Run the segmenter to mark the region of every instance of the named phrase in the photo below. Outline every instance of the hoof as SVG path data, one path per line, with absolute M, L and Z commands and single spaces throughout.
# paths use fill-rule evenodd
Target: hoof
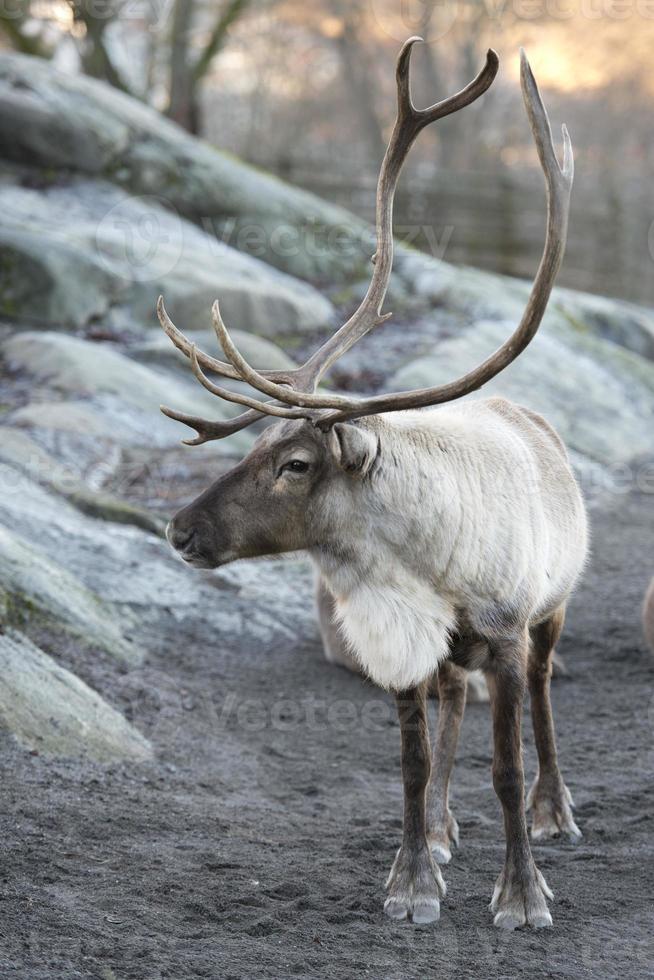
M 444 865 L 450 862 L 452 855 L 452 847 L 458 848 L 459 844 L 459 828 L 456 820 L 448 809 L 447 816 L 445 822 L 440 825 L 431 825 L 427 835 L 428 843 L 434 860 L 439 864 Z
M 435 861 L 440 865 L 447 865 L 451 860 L 452 855 L 449 844 L 442 841 L 429 839 L 431 853 Z
M 511 878 L 505 870 L 498 880 L 489 908 L 494 914 L 494 925 L 499 928 L 511 931 L 521 927 L 543 928 L 552 927 L 552 918 L 547 905 L 547 899 L 552 900 L 553 895 L 540 871 L 534 867 L 532 871 L 526 878 L 520 879 Z
M 428 924 L 438 921 L 440 917 L 440 902 L 438 898 L 424 898 L 418 901 L 407 895 L 398 895 L 385 899 L 384 910 L 387 916 L 396 921 L 410 920 L 415 924 Z
M 528 925 L 534 928 L 547 928 L 552 927 L 553 923 L 551 915 L 547 908 L 535 913 L 528 919 L 523 909 L 518 904 L 515 908 L 511 907 L 498 911 L 494 918 L 494 927 L 509 931 L 514 931 L 515 929 L 522 928 Z
M 531 838 L 535 841 L 541 841 L 566 836 L 572 843 L 581 840 L 582 834 L 572 815 L 573 801 L 569 791 L 561 779 L 553 785 L 543 784 L 538 778 L 530 790 L 527 801 L 527 806 L 532 812 Z
M 440 899 L 445 896 L 446 888 L 439 869 L 428 850 L 426 846 L 417 852 L 410 852 L 400 847 L 386 885 L 389 893 L 384 905 L 385 914 L 395 921 L 409 920 L 416 924 L 428 924 L 437 921 L 440 916 Z

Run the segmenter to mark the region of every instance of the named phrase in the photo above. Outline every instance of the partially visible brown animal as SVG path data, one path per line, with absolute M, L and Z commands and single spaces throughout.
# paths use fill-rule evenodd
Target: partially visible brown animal
M 651 651 L 654 653 L 654 578 L 652 578 L 644 600 L 642 613 L 643 623 L 643 628 L 645 639 Z

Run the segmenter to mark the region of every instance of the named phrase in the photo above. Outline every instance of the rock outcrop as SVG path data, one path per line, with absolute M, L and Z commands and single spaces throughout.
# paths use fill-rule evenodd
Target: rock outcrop
M 73 330 L 101 322 L 105 329 L 136 330 L 156 325 L 154 310 L 158 295 L 165 294 L 170 314 L 190 329 L 198 329 L 209 322 L 211 305 L 217 296 L 230 322 L 252 333 L 274 336 L 277 331 L 295 334 L 327 324 L 334 318 L 331 304 L 312 287 L 233 247 L 179 215 L 166 197 L 132 195 L 104 180 L 95 181 L 63 174 L 54 180 L 7 168 L 0 176 L 0 207 L 3 217 L 0 233 L 0 314 L 35 326 Z
M 0 637 L 0 670 L 3 678 L 0 687 L 0 726 L 10 730 L 21 745 L 33 752 L 70 757 L 82 756 L 100 762 L 120 760 L 146 761 L 152 757 L 152 749 L 147 740 L 114 709 L 78 677 L 66 670 L 16 630 L 8 629 Z

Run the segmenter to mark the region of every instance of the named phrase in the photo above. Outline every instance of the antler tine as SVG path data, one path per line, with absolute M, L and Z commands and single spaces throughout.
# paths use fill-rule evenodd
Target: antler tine
M 258 411 L 248 411 L 232 419 L 223 421 L 216 421 L 208 420 L 171 409 L 161 404 L 160 410 L 164 415 L 173 420 L 178 421 L 196 430 L 198 434 L 196 438 L 182 440 L 183 444 L 191 446 L 200 445 L 210 441 L 221 439 L 233 434 L 247 427 L 262 416 Z
M 418 132 L 430 123 L 455 112 L 475 101 L 484 93 L 493 82 L 499 67 L 499 57 L 492 47 L 487 52 L 485 65 L 474 79 L 459 92 L 426 108 L 417 109 L 412 102 L 410 79 L 410 58 L 414 44 L 423 41 L 422 37 L 414 36 L 405 41 L 398 57 L 396 72 L 396 78 L 398 94 L 398 120 L 411 119 Z
M 194 428 L 199 433 L 196 439 L 182 440 L 183 444 L 193 446 L 224 438 L 249 426 L 265 415 L 278 414 L 269 408 L 264 408 L 265 404 L 249 400 L 254 404 L 262 406 L 260 411 L 253 408 L 231 420 L 223 421 L 208 420 L 160 406 L 162 413 L 168 417 Z M 166 311 L 163 297 L 159 296 L 157 304 L 157 313 L 159 321 L 164 331 L 176 348 L 193 362 L 193 357 L 206 368 L 222 376 L 235 380 L 241 380 L 241 375 L 232 365 L 219 360 L 198 349 L 175 325 Z M 201 377 L 194 371 L 199 379 L 213 393 L 233 402 L 249 404 L 227 390 L 211 384 L 200 370 Z M 272 378 L 281 383 L 293 383 L 295 370 L 264 372 L 264 376 Z
M 157 313 L 159 321 L 164 331 L 177 349 L 190 359 L 192 343 L 173 322 L 165 308 L 163 297 L 159 296 L 157 303 Z M 239 374 L 230 364 L 215 358 L 196 347 L 198 359 L 203 367 L 221 376 L 236 380 L 241 380 Z M 262 372 L 263 376 L 282 384 L 292 384 L 297 370 L 288 370 L 290 371 L 278 370 L 266 371 Z
M 191 365 L 194 374 L 206 390 L 223 399 L 234 403 L 243 405 L 260 413 L 285 418 L 305 418 L 307 413 L 297 408 L 287 408 L 259 400 L 242 393 L 233 391 L 214 384 L 204 374 L 199 363 L 197 348 L 192 344 L 191 349 Z
M 265 394 L 271 394 L 280 401 L 299 407 L 333 408 L 342 403 L 344 408 L 349 404 L 349 399 L 334 395 L 317 395 L 312 393 L 297 391 L 288 387 L 278 385 L 264 377 L 249 364 L 235 346 L 221 316 L 217 300 L 212 306 L 212 321 L 219 341 L 229 361 L 241 379 Z M 216 387 L 208 382 L 212 391 L 216 393 Z M 242 404 L 249 404 L 253 399 L 243 400 Z M 206 378 L 201 382 L 207 387 Z
M 177 349 L 186 356 L 190 358 L 192 344 L 176 326 L 170 318 L 165 308 L 163 296 L 159 296 L 157 303 L 157 316 L 164 331 Z M 239 376 L 232 366 L 200 351 L 201 361 L 205 367 L 224 377 L 228 377 L 237 380 Z
M 535 78 L 523 47 L 520 50 L 521 74 L 521 83 L 523 98 L 540 161 L 548 184 L 560 176 L 565 184 L 571 185 L 574 177 L 574 163 L 570 138 L 565 124 L 561 125 L 564 143 L 563 164 L 559 165 L 553 142 L 550 123 L 539 92 Z

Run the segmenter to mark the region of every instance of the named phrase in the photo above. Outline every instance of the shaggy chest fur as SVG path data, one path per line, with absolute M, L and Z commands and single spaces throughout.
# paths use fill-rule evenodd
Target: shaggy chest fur
M 387 689 L 402 690 L 413 686 L 433 674 L 438 665 L 447 655 L 450 635 L 456 624 L 456 615 L 453 606 L 426 583 L 407 574 L 392 580 L 362 583 L 349 591 L 337 594 L 336 613 L 341 630 L 365 671 L 375 683 Z

